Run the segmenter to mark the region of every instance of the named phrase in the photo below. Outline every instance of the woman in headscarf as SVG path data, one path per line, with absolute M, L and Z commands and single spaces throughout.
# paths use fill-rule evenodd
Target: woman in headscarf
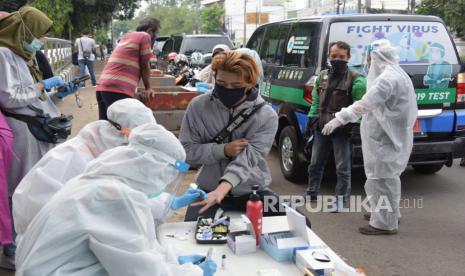
M 60 77 L 54 77 L 44 80 L 42 74 L 35 64 L 34 59 L 35 53 L 41 49 L 45 41 L 45 35 L 52 26 L 52 21 L 43 13 L 35 8 L 27 6 L 0 19 L 0 108 L 13 132 L 15 138 L 13 142 L 13 156 L 8 174 L 8 187 L 9 197 L 13 194 L 14 190 L 23 177 L 29 170 L 55 144 L 38 141 L 30 132 L 26 123 L 15 118 L 10 115 L 19 115 L 37 116 L 39 109 L 53 118 L 59 116 L 60 112 L 44 89 L 49 89 L 66 84 Z M 14 255 L 14 245 L 4 247 L 4 252 L 11 257 Z M 72 87 L 67 87 L 66 91 L 55 94 L 59 98 L 75 91 Z

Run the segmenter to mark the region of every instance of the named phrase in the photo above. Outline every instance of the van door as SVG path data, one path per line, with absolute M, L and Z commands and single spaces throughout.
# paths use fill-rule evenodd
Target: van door
M 274 24 L 267 27 L 262 44 L 260 50 L 260 55 L 264 68 L 265 84 L 261 92 L 262 96 L 270 101 L 269 88 L 270 90 L 270 81 L 276 78 L 280 67 L 282 67 L 282 63 L 285 43 L 286 43 L 291 26 L 291 24 L 287 23 L 280 24 Z
M 279 41 L 279 51 L 276 52 L 276 58 L 281 60 L 280 64 L 273 67 L 273 70 L 268 70 L 268 75 L 266 90 L 264 94 L 268 96 L 274 105 L 280 105 L 280 108 L 292 110 L 295 114 L 296 118 L 295 123 L 298 124 L 298 129 L 302 132 L 305 126 L 310 105 L 310 101 L 304 97 L 304 91 L 305 85 L 311 77 L 315 74 L 319 40 L 319 36 L 321 25 L 319 22 L 299 22 L 291 25 L 288 34 Z

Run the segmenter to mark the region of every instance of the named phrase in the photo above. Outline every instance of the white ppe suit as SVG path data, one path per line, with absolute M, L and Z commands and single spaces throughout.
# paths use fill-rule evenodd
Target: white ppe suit
M 41 210 L 31 223 L 18 246 L 16 254 L 16 275 L 80 275 L 84 276 L 101 275 L 139 275 L 202 275 L 202 268 L 192 264 L 179 265 L 172 251 L 158 244 L 148 196 L 162 193 L 168 185 L 177 179 L 179 172 L 165 157 L 169 156 L 174 159 L 184 161 L 186 156 L 183 147 L 174 135 L 159 125 L 146 124 L 132 130 L 129 140 L 129 145 L 110 149 L 88 164 L 83 174 L 70 180 Z
M 370 225 L 376 228 L 386 230 L 393 230 L 398 228 L 399 206 L 401 191 L 400 175 L 406 169 L 413 145 L 413 127 L 418 113 L 415 92 L 411 79 L 399 65 L 399 57 L 395 48 L 384 42 L 379 45 L 374 42 L 375 47 L 371 54 L 371 64 L 368 75 L 367 84 L 367 92 L 361 100 L 335 114 L 337 120 L 344 124 L 355 122 L 362 116 L 361 127 L 361 137 L 365 171 L 367 178 L 365 189 L 372 209 Z M 374 209 L 379 204 L 386 206 L 387 200 L 391 208 Z
M 128 137 L 124 135 L 114 126 L 110 122 L 102 120 L 90 123 L 83 128 L 75 137 L 56 147 L 49 151 L 29 172 L 22 180 L 16 189 L 13 195 L 13 213 L 15 228 L 17 235 L 16 240 L 19 242 L 31 221 L 40 210 L 52 197 L 56 193 L 63 187 L 68 180 L 84 172 L 87 163 L 96 158 L 103 152 L 114 147 L 125 145 L 128 143 Z M 135 99 L 125 99 L 116 102 L 109 107 L 107 112 L 109 120 L 116 123 L 123 128 L 132 129 L 140 125 L 148 123 L 156 124 L 152 111 L 139 101 Z

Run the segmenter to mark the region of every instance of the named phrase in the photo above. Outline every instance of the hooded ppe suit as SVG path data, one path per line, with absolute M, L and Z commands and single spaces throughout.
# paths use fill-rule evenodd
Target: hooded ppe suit
M 168 185 L 177 179 L 179 172 L 169 159 L 185 160 L 185 151 L 174 135 L 159 125 L 147 124 L 133 130 L 129 138 L 129 145 L 110 149 L 88 164 L 83 174 L 71 180 L 47 203 L 32 221 L 18 246 L 16 257 L 16 275 L 117 275 L 202 275 L 201 267 L 191 264 L 179 265 L 172 251 L 159 245 L 156 237 L 154 220 L 152 215 L 148 196 L 162 193 Z
M 413 128 L 418 112 L 414 88 L 410 78 L 399 65 L 399 59 L 396 49 L 383 40 L 378 44 L 375 40 L 371 54 L 371 64 L 368 75 L 367 84 L 367 92 L 361 100 L 340 111 L 333 120 L 337 120 L 344 124 L 355 122 L 362 116 L 361 131 L 362 147 L 365 171 L 367 178 L 365 188 L 372 210 L 370 225 L 376 228 L 386 230 L 393 230 L 398 228 L 399 206 L 401 191 L 400 175 L 406 169 L 413 145 Z
M 67 181 L 83 172 L 87 163 L 96 158 L 102 153 L 107 150 L 119 146 L 128 144 L 128 138 L 119 130 L 109 122 L 101 120 L 88 124 L 72 139 L 56 147 L 48 152 L 29 172 L 20 183 L 13 196 L 13 213 L 16 233 L 18 242 L 26 230 L 28 225 L 45 204 L 64 186 Z M 134 99 L 125 99 L 117 102 L 110 106 L 107 112 L 109 120 L 117 124 L 123 128 L 132 129 L 140 125 L 147 123 L 156 124 L 152 111 L 139 101 Z

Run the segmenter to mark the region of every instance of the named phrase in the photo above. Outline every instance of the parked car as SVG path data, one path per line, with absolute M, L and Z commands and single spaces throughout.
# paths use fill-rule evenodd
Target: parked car
M 388 15 L 354 15 L 315 17 L 281 21 L 260 26 L 253 34 L 246 46 L 259 52 L 264 66 L 265 83 L 260 93 L 268 100 L 279 115 L 279 127 L 276 137 L 282 173 L 288 180 L 296 180 L 305 176 L 309 157 L 303 154 L 303 134 L 312 97 L 315 78 L 321 70 L 326 68 L 329 43 L 342 40 L 350 44 L 352 55 L 349 65 L 353 70 L 363 73 L 366 62 L 367 47 L 372 41 L 383 38 L 388 40 L 399 49 L 401 66 L 410 76 L 415 87 L 419 110 L 415 130 L 414 145 L 410 161 L 416 171 L 423 173 L 435 173 L 445 165 L 451 166 L 453 158 L 465 157 L 465 63 L 460 60 L 454 43 L 443 21 L 439 17 L 408 15 Z M 353 155 L 353 166 L 363 166 L 359 134 L 354 140 Z

